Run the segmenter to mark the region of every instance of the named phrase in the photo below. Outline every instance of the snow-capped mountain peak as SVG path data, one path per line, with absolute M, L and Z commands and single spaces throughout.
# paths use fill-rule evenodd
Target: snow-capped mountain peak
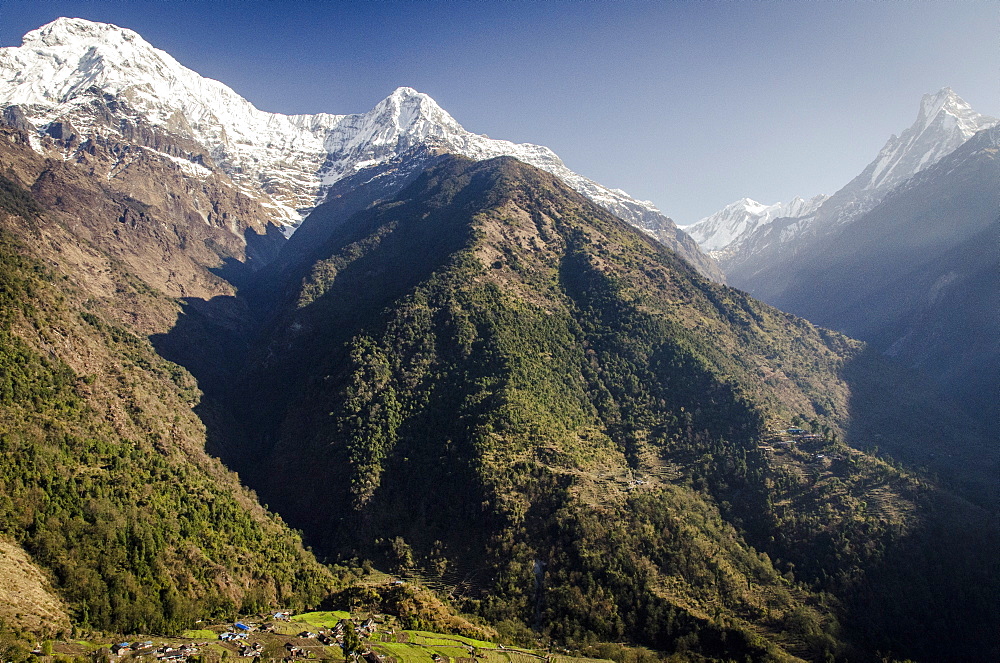
M 182 65 L 167 53 L 152 46 L 135 32 L 112 25 L 71 18 L 61 18 L 26 34 L 21 48 L 0 48 L 0 103 L 22 105 L 36 125 L 72 113 L 74 106 L 87 106 L 98 92 L 122 99 L 153 124 L 167 124 L 175 112 L 180 112 L 199 138 L 209 138 L 225 124 L 228 133 L 244 138 L 252 138 L 262 125 L 273 124 L 279 117 L 260 111 L 222 83 L 201 76 Z M 85 114 L 75 113 L 77 124 L 87 125 Z
M 154 48 L 135 32 L 112 25 L 71 18 L 60 18 L 25 35 L 22 47 L 0 49 L 0 65 L 6 70 L 14 64 L 21 65 L 20 76 L 0 79 L 4 98 L 15 97 L 21 105 L 66 103 L 86 94 L 89 88 L 96 87 L 110 94 L 119 94 L 129 89 L 141 91 L 132 102 L 164 92 L 202 92 L 194 89 L 209 83 L 223 88 L 219 83 L 205 79 L 185 68 L 167 53 Z
M 397 134 L 419 134 L 426 135 L 431 126 L 438 126 L 453 131 L 462 131 L 461 126 L 428 95 L 407 87 L 399 87 L 385 99 L 377 104 L 373 110 L 367 115 L 385 125 L 391 126 Z
M 408 87 L 399 87 L 368 112 L 357 114 L 284 115 L 260 110 L 223 83 L 200 76 L 129 29 L 75 18 L 61 18 L 27 34 L 21 47 L 0 48 L 0 111 L 17 105 L 14 114 L 38 128 L 32 144 L 37 146 L 54 123 L 68 123 L 80 144 L 94 137 L 130 144 L 139 134 L 154 149 L 165 140 L 172 143 L 170 158 L 190 161 L 203 176 L 222 173 L 241 191 L 273 212 L 274 220 L 292 230 L 324 197 L 332 185 L 364 169 L 398 162 L 414 151 L 453 152 L 477 160 L 509 155 L 556 175 L 568 185 L 625 220 L 657 237 L 717 279 L 722 274 L 675 225 L 653 206 L 574 173 L 547 147 L 492 139 L 467 131 L 429 96 Z
M 410 87 L 402 86 L 393 91 L 393 92 L 375 108 L 386 107 L 395 111 L 399 119 L 400 126 L 405 126 L 422 117 L 443 120 L 443 123 L 450 123 L 457 126 L 457 122 L 446 112 L 428 95 L 417 91 Z
M 950 88 L 946 87 L 936 93 L 924 95 L 921 100 L 917 118 L 912 125 L 898 136 L 891 136 L 876 159 L 859 177 L 847 186 L 861 190 L 888 190 L 936 162 L 951 152 L 977 132 L 996 124 L 996 118 L 979 114 Z
M 132 42 L 137 41 L 149 46 L 136 32 L 111 24 L 94 22 L 78 18 L 60 17 L 47 24 L 25 34 L 21 44 L 26 47 L 44 46 L 51 47 L 65 45 L 75 41 L 92 41 L 102 44 L 110 45 L 116 42 Z
M 996 121 L 978 113 L 963 99 L 956 94 L 950 87 L 945 87 L 936 93 L 924 95 L 921 100 L 920 109 L 915 125 L 926 129 L 943 114 L 942 119 L 946 116 L 953 118 L 957 128 L 966 138 L 970 137 L 980 129 Z
M 429 96 L 408 87 L 400 87 L 366 113 L 351 115 L 318 114 L 289 116 L 261 111 L 222 83 L 202 77 L 126 28 L 74 18 L 61 18 L 26 34 L 21 48 L 0 48 L 0 106 L 18 105 L 30 121 L 40 128 L 51 122 L 67 118 L 84 137 L 97 133 L 116 133 L 117 126 L 96 126 L 92 104 L 105 94 L 127 103 L 137 120 L 185 134 L 206 147 L 214 160 L 248 194 L 263 187 L 283 210 L 286 222 L 295 222 L 323 198 L 323 188 L 363 167 L 383 162 L 418 144 L 445 149 L 478 159 L 509 154 L 559 175 L 580 190 L 585 185 L 609 198 L 643 206 L 622 193 L 613 192 L 569 171 L 552 151 L 540 146 L 497 141 L 468 132 Z
M 25 105 L 66 102 L 75 96 L 77 92 L 92 85 L 112 86 L 110 73 L 116 68 L 108 66 L 109 62 L 130 59 L 139 51 L 152 48 L 135 33 L 107 24 L 97 24 L 82 19 L 60 18 L 25 35 L 21 47 L 0 49 L 0 65 L 5 70 L 14 70 L 15 76 L 0 78 L 0 89 L 5 97 L 16 96 L 19 103 Z M 121 52 L 122 57 L 109 57 Z
M 819 195 L 809 199 L 798 197 L 789 202 L 766 205 L 749 198 L 744 198 L 728 205 L 718 212 L 684 228 L 699 244 L 704 250 L 713 254 L 729 249 L 759 228 L 779 218 L 797 218 L 814 213 L 829 196 Z
M 738 261 L 752 262 L 757 254 L 772 250 L 775 242 L 791 246 L 800 238 L 813 236 L 846 224 L 873 208 L 892 190 L 945 157 L 981 130 L 997 125 L 998 119 L 977 113 L 949 87 L 922 96 L 915 123 L 898 135 L 893 135 L 863 172 L 832 196 L 805 200 L 798 198 L 785 205 L 765 206 L 748 199 L 738 201 L 684 229 L 707 251 L 730 268 Z M 772 222 L 783 218 L 797 221 L 776 226 Z

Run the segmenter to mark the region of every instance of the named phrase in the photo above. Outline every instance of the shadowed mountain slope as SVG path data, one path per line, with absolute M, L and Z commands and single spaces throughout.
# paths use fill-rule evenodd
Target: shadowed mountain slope
M 302 548 L 300 538 L 260 505 L 231 472 L 204 452 L 205 427 L 190 410 L 200 397 L 198 385 L 186 370 L 159 357 L 144 335 L 172 326 L 178 304 L 156 286 L 206 294 L 231 287 L 198 262 L 223 263 L 207 244 L 215 229 L 172 225 L 172 210 L 144 204 L 90 178 L 79 165 L 44 159 L 29 148 L 24 132 L 2 129 L 0 135 L 0 532 L 46 575 L 34 587 L 55 592 L 59 601 L 34 600 L 6 618 L 4 627 L 25 628 L 37 633 L 68 628 L 66 611 L 75 627 L 122 632 L 170 632 L 209 616 L 226 617 L 275 605 L 316 606 L 336 584 L 333 575 Z M 184 239 L 206 238 L 206 243 L 184 249 Z M 46 624 L 33 623 L 36 614 L 57 614 Z M 171 184 L 168 170 L 159 187 L 161 192 Z M 18 605 L 19 597 L 3 594 L 4 601 Z
M 1000 162 L 997 158 L 1000 130 L 994 128 L 982 132 L 886 198 L 880 205 L 850 226 L 825 240 L 822 251 L 785 265 L 786 279 L 770 295 L 771 302 L 821 324 L 870 341 L 874 347 L 922 371 L 976 410 L 996 412 L 1000 351 Z
M 319 549 L 330 555 L 371 555 L 390 565 L 465 578 L 467 607 L 499 623 L 530 625 L 561 641 L 628 639 L 669 651 L 693 651 L 709 657 L 822 658 L 826 653 L 861 656 L 888 642 L 901 654 L 948 650 L 986 651 L 996 606 L 974 617 L 959 605 L 949 618 L 956 635 L 926 629 L 931 611 L 900 590 L 915 578 L 939 589 L 968 579 L 969 567 L 951 562 L 967 558 L 995 567 L 984 547 L 964 547 L 975 530 L 994 541 L 996 526 L 988 515 L 929 486 L 923 479 L 843 444 L 871 432 L 854 406 L 850 374 L 884 395 L 880 435 L 895 439 L 905 406 L 929 398 L 847 337 L 821 329 L 704 279 L 671 253 L 548 175 L 507 157 L 480 163 L 448 157 L 413 181 L 396 199 L 374 205 L 333 229 L 307 274 L 249 307 L 271 313 L 228 400 L 232 421 L 241 422 L 232 462 Z M 955 423 L 944 408 L 916 414 L 910 425 L 924 437 L 947 445 Z M 861 597 L 873 607 L 898 601 L 920 616 L 904 624 L 868 614 Z M 765 442 L 794 421 L 816 433 L 799 444 L 776 448 Z M 930 528 L 954 528 L 956 534 L 931 554 L 921 548 Z M 839 597 L 832 606 L 820 591 Z

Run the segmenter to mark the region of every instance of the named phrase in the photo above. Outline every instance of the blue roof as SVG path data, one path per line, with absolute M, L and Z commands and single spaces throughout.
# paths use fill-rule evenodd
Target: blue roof
M 249 630 L 248 626 L 242 623 L 237 622 L 235 625 L 236 628 L 239 628 L 243 630 Z

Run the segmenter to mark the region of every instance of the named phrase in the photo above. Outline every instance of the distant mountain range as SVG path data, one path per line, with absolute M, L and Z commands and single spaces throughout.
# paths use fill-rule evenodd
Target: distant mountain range
M 728 282 L 778 307 L 872 343 L 874 348 L 921 371 L 970 406 L 973 413 L 1000 414 L 1000 319 L 998 303 L 1000 296 L 1000 171 L 997 158 L 998 120 L 977 113 L 951 90 L 947 88 L 923 98 L 915 124 L 888 140 L 876 159 L 859 175 L 833 196 L 813 198 L 810 204 L 764 206 L 744 199 L 686 229 L 722 264 Z
M 746 198 L 732 204 L 684 229 L 711 255 L 719 260 L 729 282 L 767 300 L 781 287 L 773 282 L 785 261 L 815 239 L 836 231 L 873 209 L 890 191 L 952 152 L 979 131 L 996 125 L 997 119 L 977 113 L 949 87 L 923 97 L 915 123 L 898 136 L 891 136 L 876 158 L 855 178 L 832 196 L 819 195 L 805 200 L 798 198 L 787 204 L 779 203 L 768 206 Z
M 774 305 L 871 343 L 873 347 L 918 369 L 968 405 L 975 416 L 1000 414 L 1000 256 L 1000 126 L 982 130 L 946 156 L 887 193 L 878 205 L 842 228 L 817 239 L 783 263 L 759 272 L 769 285 L 757 287 Z
M 687 230 L 703 249 L 718 260 L 736 259 L 741 245 L 751 242 L 750 238 L 759 230 L 768 226 L 777 219 L 809 219 L 830 196 L 821 194 L 807 200 L 797 197 L 790 202 L 765 205 L 748 198 L 744 198 L 729 205 L 712 215 L 687 228 Z
M 32 145 L 41 150 L 44 135 L 57 135 L 68 158 L 90 139 L 120 140 L 161 154 L 190 176 L 203 178 L 214 172 L 226 174 L 240 192 L 257 201 L 269 220 L 290 233 L 340 179 L 386 163 L 407 171 L 418 172 L 424 162 L 415 157 L 426 152 L 453 153 L 480 160 L 508 154 L 554 174 L 597 203 L 667 244 L 711 277 L 722 278 L 717 266 L 703 255 L 692 240 L 649 202 L 636 201 L 622 191 L 608 188 L 571 171 L 546 147 L 492 139 L 466 131 L 430 97 L 402 86 L 367 113 L 352 115 L 317 114 L 289 116 L 261 111 L 220 82 L 199 76 L 128 29 L 84 20 L 62 18 L 25 35 L 22 47 L 0 49 L 0 106 L 7 107 L 22 128 L 35 127 Z M 111 180 L 126 163 L 116 163 L 106 175 Z

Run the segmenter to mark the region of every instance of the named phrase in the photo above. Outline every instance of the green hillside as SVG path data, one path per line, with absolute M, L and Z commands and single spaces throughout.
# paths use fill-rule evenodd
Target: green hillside
M 172 632 L 203 618 L 280 605 L 300 607 L 318 604 L 336 584 L 333 575 L 302 548 L 301 541 L 275 515 L 266 512 L 227 469 L 204 453 L 204 427 L 191 411 L 201 392 L 186 370 L 159 357 L 147 340 L 115 322 L 119 312 L 86 295 L 73 283 L 80 277 L 31 254 L 52 249 L 42 241 L 42 227 L 52 222 L 30 194 L 8 178 L 1 178 L 0 187 L 0 533 L 24 549 L 49 576 L 50 588 L 67 604 L 73 627 L 120 632 Z M 170 308 L 172 302 L 122 271 L 113 274 L 119 301 L 145 298 Z M 33 625 L 20 619 L 27 609 L 13 610 L 3 626 L 43 632 L 61 624 Z M 0 590 L 4 603 L 17 605 L 20 598 Z
M 0 579 L 20 578 L 5 591 L 0 630 L 176 632 L 200 619 L 223 618 L 276 606 L 337 608 L 368 602 L 411 627 L 537 647 L 540 642 L 626 663 L 673 656 L 675 660 L 876 660 L 876 654 L 925 660 L 996 658 L 1000 574 L 996 517 L 938 488 L 932 479 L 863 449 L 914 444 L 945 449 L 976 434 L 908 377 L 860 344 L 706 281 L 673 254 L 545 174 L 508 158 L 479 163 L 446 156 L 395 197 L 329 225 L 308 260 L 289 253 L 255 275 L 240 236 L 251 226 L 188 225 L 163 202 L 157 177 L 142 178 L 134 199 L 87 176 L 77 165 L 41 158 L 9 131 L 0 199 Z M 346 587 L 240 481 L 252 486 L 324 559 L 374 562 L 438 593 Z M 161 179 L 181 202 L 183 180 Z M 221 181 L 217 193 L 244 205 Z M 239 291 L 221 275 L 238 273 Z M 492 652 L 497 663 L 517 658 Z
M 374 206 L 336 229 L 309 275 L 281 301 L 269 301 L 260 309 L 276 310 L 232 400 L 246 454 L 269 459 L 244 470 L 268 500 L 327 554 L 373 556 L 389 567 L 420 568 L 508 633 L 531 629 L 562 642 L 621 641 L 712 657 L 769 659 L 856 656 L 882 648 L 905 655 L 988 651 L 998 608 L 985 592 L 977 603 L 950 606 L 947 629 L 927 628 L 941 617 L 924 595 L 971 579 L 976 563 L 995 570 L 984 543 L 996 540 L 996 524 L 972 506 L 943 496 L 924 479 L 847 446 L 846 432 L 860 428 L 848 374 L 859 374 L 884 394 L 881 435 L 893 436 L 898 385 L 858 343 L 756 302 L 738 291 L 706 282 L 675 256 L 543 173 L 507 158 L 477 164 L 454 158 L 424 174 L 393 201 Z M 814 433 L 807 441 L 769 447 L 770 432 L 795 423 Z M 908 425 L 947 442 L 949 426 L 918 414 Z M 934 527 L 952 532 L 930 553 L 919 545 Z M 909 621 L 887 617 L 902 604 Z M 983 540 L 965 546 L 974 530 Z

